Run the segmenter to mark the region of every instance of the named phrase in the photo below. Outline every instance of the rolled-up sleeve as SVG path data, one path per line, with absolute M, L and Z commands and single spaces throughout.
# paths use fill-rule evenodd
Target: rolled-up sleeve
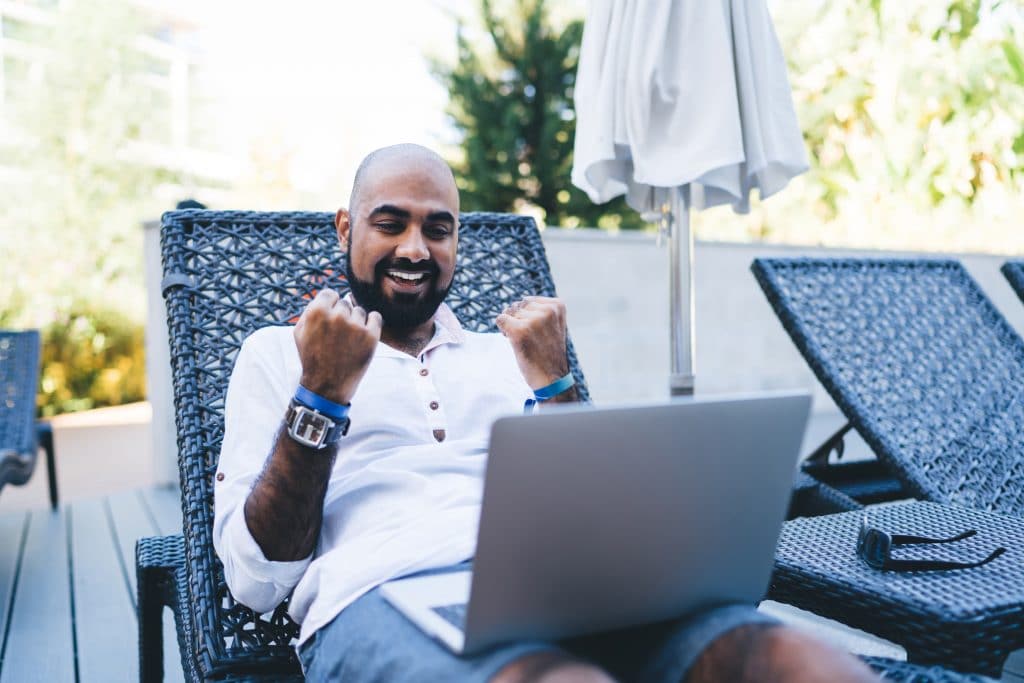
M 312 558 L 289 562 L 272 561 L 267 559 L 248 528 L 244 514 L 245 501 L 271 453 L 289 400 L 294 393 L 298 379 L 291 370 L 297 362 L 288 356 L 296 352 L 282 341 L 293 343 L 290 328 L 263 328 L 246 339 L 237 357 L 225 400 L 225 431 L 214 488 L 214 510 L 213 541 L 215 549 L 224 566 L 226 582 L 236 600 L 259 612 L 270 611 L 286 598 L 302 577 Z

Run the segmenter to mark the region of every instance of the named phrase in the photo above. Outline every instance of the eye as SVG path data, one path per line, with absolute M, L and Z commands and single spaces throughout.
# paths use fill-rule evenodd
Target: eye
M 435 239 L 442 239 L 446 237 L 451 233 L 451 229 L 447 225 L 441 224 L 432 224 L 424 227 L 424 232 L 428 238 Z
M 396 233 L 401 232 L 404 228 L 403 224 L 393 221 L 382 221 L 375 224 L 375 225 L 379 230 L 390 233 Z

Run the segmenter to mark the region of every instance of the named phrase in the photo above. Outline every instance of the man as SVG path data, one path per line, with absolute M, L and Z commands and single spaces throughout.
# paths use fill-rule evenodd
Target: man
M 299 656 L 309 680 L 380 681 L 608 681 L 612 675 L 631 680 L 873 680 L 857 661 L 777 625 L 748 606 L 732 606 L 678 621 L 561 643 L 521 642 L 467 658 L 454 657 L 383 602 L 377 586 L 394 577 L 455 567 L 473 556 L 490 424 L 498 416 L 521 411 L 525 401 L 538 395 L 559 403 L 577 398 L 567 370 L 565 306 L 557 299 L 530 296 L 508 308 L 495 320 L 503 335 L 464 331 L 443 301 L 454 277 L 458 236 L 459 196 L 450 170 L 438 155 L 412 144 L 374 151 L 359 167 L 348 207 L 337 212 L 336 225 L 352 296 L 321 290 L 292 328 L 262 328 L 245 341 L 236 363 L 225 402 L 226 431 L 216 480 L 214 542 L 235 598 L 259 611 L 269 610 L 291 593 L 290 613 L 301 625 Z

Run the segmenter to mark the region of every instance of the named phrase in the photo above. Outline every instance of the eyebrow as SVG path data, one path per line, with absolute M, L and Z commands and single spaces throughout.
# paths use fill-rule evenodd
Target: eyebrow
M 369 217 L 372 217 L 379 214 L 388 214 L 407 219 L 411 217 L 411 213 L 406 210 L 390 204 L 383 204 L 375 208 L 370 212 Z
M 454 215 L 447 211 L 436 211 L 427 214 L 427 221 L 445 221 L 454 225 L 455 221 Z
M 373 209 L 368 216 L 371 218 L 380 214 L 386 214 L 405 219 L 411 218 L 410 212 L 397 206 L 389 204 L 383 204 Z M 455 218 L 449 211 L 435 211 L 427 214 L 427 220 L 432 221 L 446 221 L 452 224 L 455 224 Z

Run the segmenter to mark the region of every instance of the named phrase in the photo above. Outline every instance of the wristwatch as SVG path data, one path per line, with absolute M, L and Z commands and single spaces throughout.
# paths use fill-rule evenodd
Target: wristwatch
M 346 435 L 350 424 L 350 420 L 347 415 L 339 419 L 335 419 L 317 410 L 292 399 L 285 419 L 289 436 L 301 445 L 320 450 L 336 444 Z

